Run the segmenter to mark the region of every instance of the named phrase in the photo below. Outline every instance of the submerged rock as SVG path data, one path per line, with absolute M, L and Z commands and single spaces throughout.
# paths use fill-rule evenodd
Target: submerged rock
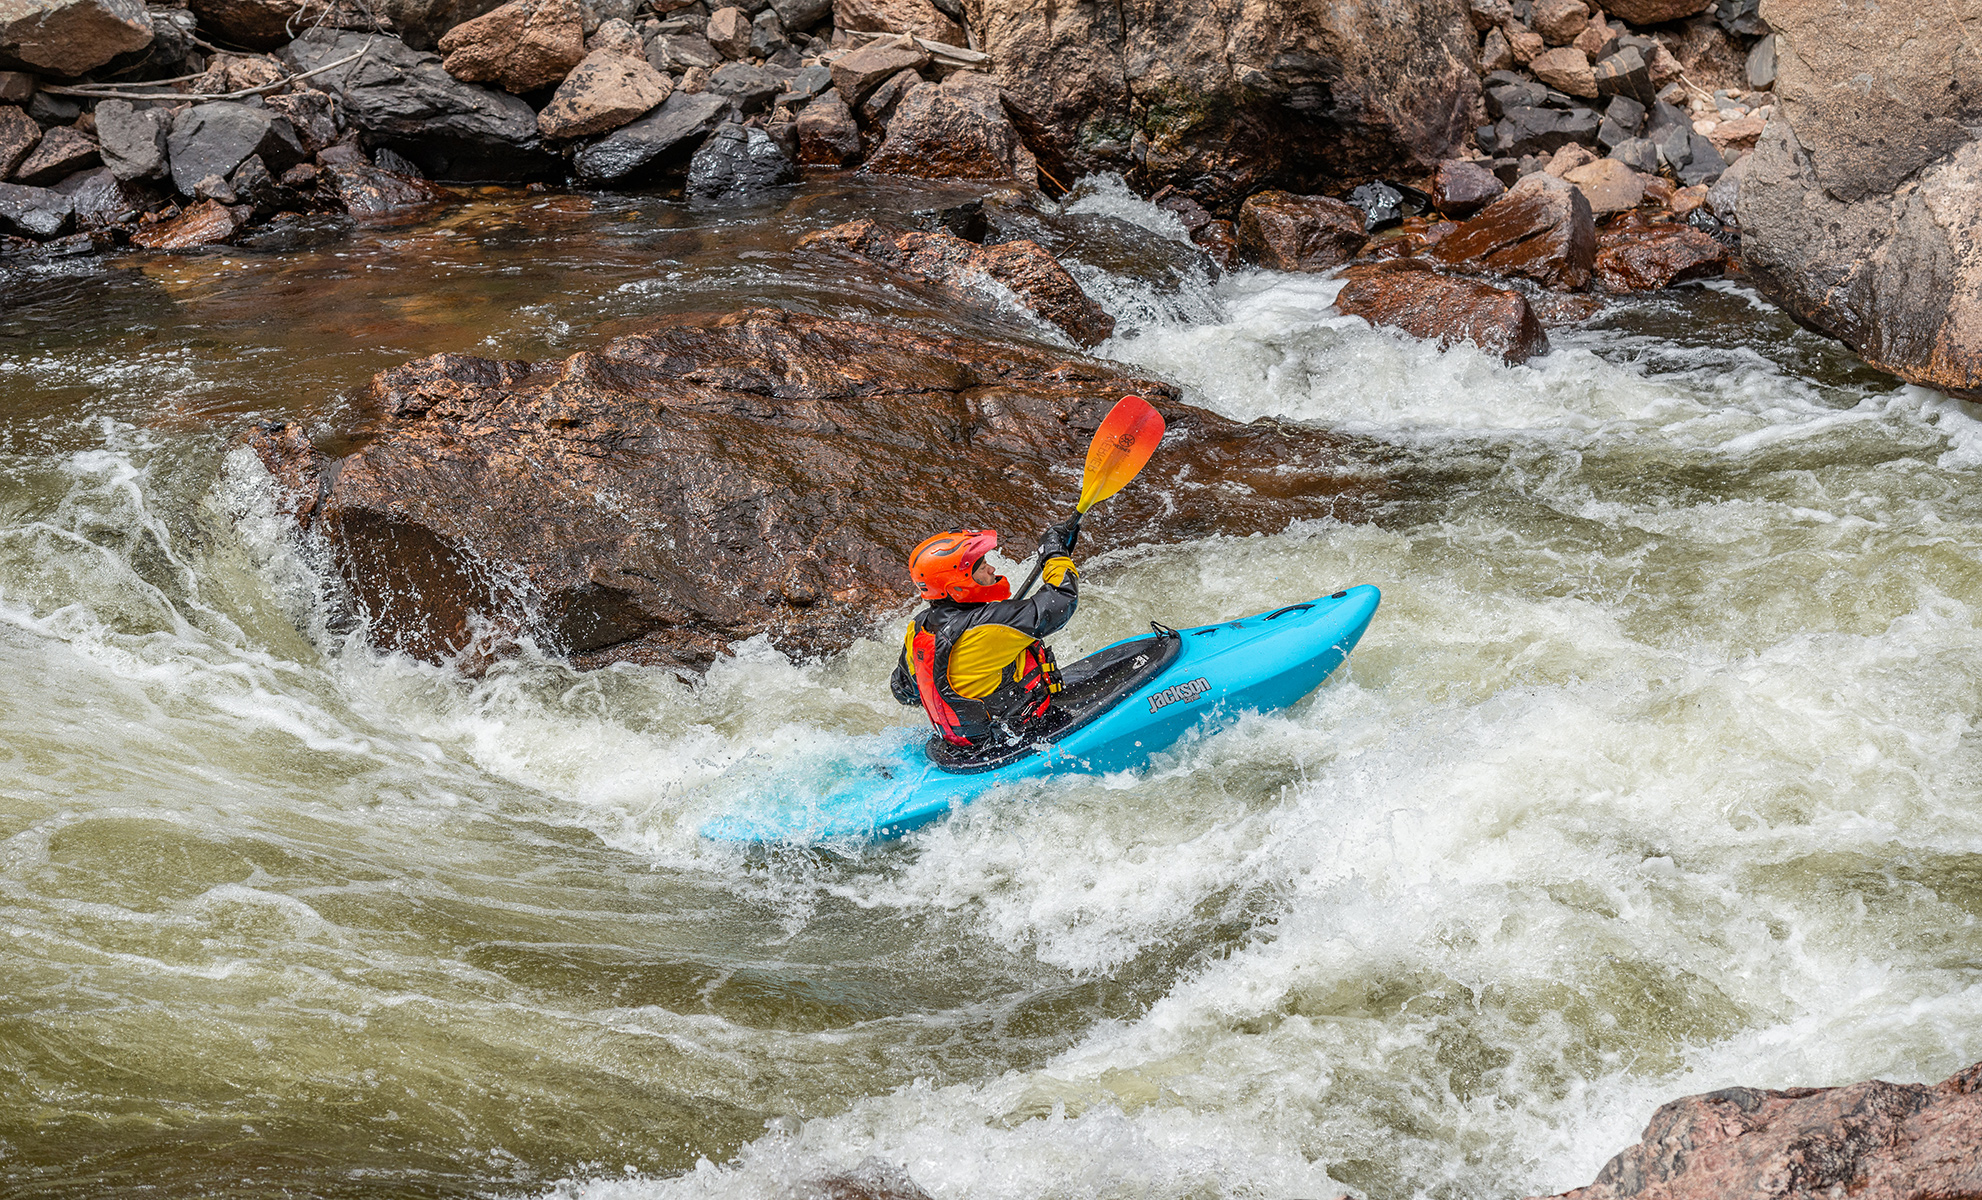
M 797 167 L 765 129 L 729 121 L 719 126 L 692 156 L 686 188 L 689 195 L 705 200 L 736 200 L 798 180 Z
M 993 302 L 984 289 L 987 281 L 1003 287 L 1029 311 L 1058 328 L 1079 345 L 1094 346 L 1113 333 L 1115 320 L 1088 296 L 1050 253 L 1031 240 L 1014 240 L 990 246 L 979 245 L 947 231 L 927 232 L 894 230 L 863 219 L 809 235 L 798 243 L 798 249 L 852 254 L 883 264 L 915 285 L 931 288 L 989 310 Z
M 764 634 L 789 654 L 840 650 L 910 601 L 904 557 L 929 531 L 961 524 L 1002 529 L 1018 554 L 1067 507 L 1067 464 L 1079 464 L 1098 422 L 1123 393 L 1141 393 L 1163 410 L 1173 434 L 1135 484 L 1088 517 L 1083 550 L 1282 528 L 1292 518 L 1360 515 L 1372 484 L 1347 468 L 1347 442 L 1320 430 L 1266 421 L 1243 425 L 1177 401 L 1174 387 L 1058 350 L 762 309 L 729 316 L 677 316 L 562 362 L 531 364 L 440 354 L 378 375 L 367 441 L 340 461 L 324 461 L 284 430 L 257 429 L 250 440 L 334 558 L 377 643 L 433 660 L 461 653 L 484 621 L 497 638 L 529 635 L 587 669 L 621 661 L 699 668 L 739 639 Z
M 1464 341 L 1516 365 L 1550 349 L 1541 324 L 1521 293 L 1476 281 L 1439 274 L 1422 260 L 1404 259 L 1389 262 L 1353 265 L 1343 274 L 1347 282 L 1334 303 L 1340 313 L 1362 317 L 1376 325 L 1396 328 L 1419 338 L 1437 341 L 1442 348 Z
M 1763 1200 L 1848 1196 L 1855 1200 L 1951 1200 L 1982 1195 L 1982 1064 L 1978 1063 L 1934 1087 L 1871 1081 L 1838 1088 L 1770 1090 L 1736 1087 L 1670 1102 L 1655 1112 L 1640 1143 L 1611 1159 L 1591 1185 L 1564 1193 L 1557 1200 L 1714 1200 L 1729 1197 Z
M 359 162 L 355 163 L 334 163 L 324 169 L 328 183 L 348 212 L 361 220 L 400 216 L 444 203 L 451 198 L 448 192 L 424 180 L 401 175 Z
M 159 223 L 140 227 L 132 236 L 133 243 L 146 249 L 161 250 L 192 249 L 225 242 L 234 236 L 245 222 L 246 210 L 229 207 L 215 200 L 206 200 L 187 209 L 178 216 Z

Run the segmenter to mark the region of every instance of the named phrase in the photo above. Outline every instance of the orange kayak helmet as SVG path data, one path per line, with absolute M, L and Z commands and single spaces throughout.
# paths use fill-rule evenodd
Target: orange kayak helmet
M 951 530 L 935 534 L 921 542 L 912 552 L 909 559 L 909 575 L 925 599 L 945 598 L 966 603 L 979 603 L 1007 599 L 1010 595 L 1010 581 L 1002 575 L 990 586 L 979 585 L 972 576 L 976 566 L 999 542 L 996 530 Z

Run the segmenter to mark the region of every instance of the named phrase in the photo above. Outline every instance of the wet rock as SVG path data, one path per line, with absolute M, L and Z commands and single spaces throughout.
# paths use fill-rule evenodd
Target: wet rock
M 427 177 L 445 180 L 518 180 L 544 177 L 561 169 L 561 161 L 543 150 L 531 105 L 504 92 L 457 80 L 443 69 L 439 57 L 414 51 L 392 37 L 320 29 L 308 32 L 279 52 L 279 57 L 298 72 L 326 66 L 371 45 L 363 58 L 312 78 L 313 85 L 336 96 L 349 123 L 366 134 L 368 145 L 388 147 L 416 162 Z
M 42 137 L 40 126 L 21 108 L 14 106 L 0 106 L 0 180 L 10 177 L 14 169 L 31 153 Z
M 1235 223 L 1223 220 L 1213 220 L 1190 232 L 1191 241 L 1202 249 L 1221 270 L 1230 269 L 1242 257 Z
M 72 198 L 51 189 L 0 182 L 0 228 L 19 235 L 46 241 L 69 231 L 73 223 L 74 211 Z
M 1736 1087 L 1674 1101 L 1655 1111 L 1640 1143 L 1612 1158 L 1591 1185 L 1562 1194 L 1561 1200 L 1685 1200 L 1738 1196 L 1772 1200 L 1847 1195 L 1857 1200 L 1921 1200 L 1982 1195 L 1982 1094 L 1982 1064 L 1976 1064 L 1936 1086 L 1871 1081 L 1842 1087 L 1771 1090 Z
M 1450 159 L 1440 163 L 1433 181 L 1433 201 L 1437 210 L 1458 219 L 1470 217 L 1505 193 L 1505 185 L 1488 170 L 1477 163 L 1461 159 Z
M 1772 1 L 1768 15 L 1777 35 L 1776 113 L 1747 162 L 1738 204 L 1745 267 L 1759 288 L 1801 323 L 1842 340 L 1869 363 L 1909 381 L 1975 398 L 1982 390 L 1982 264 L 1973 253 L 1982 202 L 1982 89 L 1966 85 L 1982 26 L 1974 17 L 1928 23 L 1892 7 L 1854 12 L 1850 39 L 1836 36 L 1832 11 L 1808 0 Z
M 1562 190 L 1546 189 L 1512 193 L 1491 205 L 1440 241 L 1430 252 L 1432 259 L 1455 269 L 1531 279 L 1549 288 L 1580 291 L 1589 282 L 1596 251 L 1594 220 L 1589 203 L 1575 187 L 1554 180 Z
M 1250 197 L 1241 208 L 1235 227 L 1240 251 L 1261 265 L 1275 270 L 1313 272 L 1331 270 L 1353 259 L 1367 240 L 1362 212 L 1343 201 L 1317 196 L 1302 196 L 1273 190 Z
M 238 202 L 249 207 L 252 220 L 264 220 L 278 212 L 302 210 L 308 206 L 302 196 L 282 183 L 258 156 L 250 156 L 237 168 L 229 182 Z
M 731 109 L 725 97 L 676 90 L 658 109 L 579 150 L 573 157 L 573 166 L 580 178 L 589 183 L 637 183 L 683 163 L 698 144 L 712 132 Z
M 538 128 L 543 137 L 563 140 L 606 132 L 629 123 L 665 102 L 673 90 L 672 81 L 641 58 L 632 58 L 614 49 L 595 50 L 559 85 L 550 103 L 537 115 Z
M 741 62 L 724 63 L 713 72 L 706 90 L 730 99 L 741 113 L 769 112 L 776 97 L 782 92 L 789 77 L 788 73 L 773 68 L 759 67 Z
M 996 314 L 983 286 L 988 279 L 1007 289 L 1020 305 L 1082 346 L 1095 346 L 1112 334 L 1115 320 L 1088 296 L 1050 253 L 1030 240 L 1015 240 L 984 247 L 947 232 L 898 231 L 863 219 L 807 236 L 798 245 L 799 250 L 853 255 L 881 264 L 916 287 L 933 290 Z
M 1266 187 L 1314 191 L 1324 182 L 1418 175 L 1456 153 L 1467 136 L 1478 84 L 1475 33 L 1465 5 L 1448 0 L 1398 0 L 1394 4 L 1042 5 L 1029 0 L 968 0 L 968 23 L 977 47 L 990 54 L 1008 106 L 1054 174 L 1141 168 L 1151 188 L 1175 184 L 1220 209 Z
M 1705 10 L 1712 0 L 1602 0 L 1602 6 L 1609 14 L 1634 26 L 1655 25 L 1691 17 Z
M 324 167 L 324 176 L 340 202 L 351 215 L 364 221 L 398 217 L 424 210 L 448 201 L 451 197 L 445 190 L 425 180 L 397 174 L 364 163 L 345 163 Z
M 1344 273 L 1345 285 L 1334 303 L 1339 312 L 1364 318 L 1375 325 L 1399 329 L 1415 337 L 1436 341 L 1442 349 L 1465 341 L 1514 365 L 1549 350 L 1546 334 L 1521 293 L 1474 280 L 1439 274 L 1421 259 L 1409 259 L 1352 265 Z
M 647 60 L 659 71 L 681 71 L 693 68 L 713 68 L 723 61 L 722 56 L 704 37 L 692 34 L 675 34 L 658 36 L 647 46 Z
M 1725 246 L 1708 234 L 1683 223 L 1647 221 L 1634 214 L 1599 231 L 1595 273 L 1598 284 L 1606 290 L 1617 293 L 1656 290 L 1687 281 L 1722 276 L 1734 260 Z
M 513 94 L 532 92 L 558 83 L 585 58 L 583 26 L 576 0 L 513 0 L 448 31 L 438 42 L 447 73 L 464 82 L 491 82 Z
M 72 127 L 60 126 L 47 131 L 33 150 L 13 171 L 14 182 L 32 186 L 49 186 L 75 173 L 102 164 L 97 144 L 93 139 Z
M 168 136 L 171 175 L 176 189 L 183 195 L 192 195 L 198 182 L 210 176 L 226 177 L 251 155 L 257 155 L 280 172 L 304 159 L 302 147 L 287 119 L 272 110 L 234 102 L 209 102 L 179 110 Z
M 1028 188 L 1038 186 L 1038 164 L 1004 111 L 998 87 L 980 75 L 959 72 L 941 84 L 925 84 L 909 90 L 887 120 L 887 134 L 882 144 L 869 158 L 863 170 L 873 173 L 942 179 L 1010 180 Z
M 906 46 L 897 46 L 883 39 L 843 55 L 832 63 L 831 69 L 834 86 L 850 105 L 859 105 L 880 84 L 903 72 L 919 72 L 931 63 L 928 54 L 912 43 Z
M 1393 227 L 1408 218 L 1421 215 L 1432 210 L 1434 205 L 1430 195 L 1416 188 L 1387 181 L 1381 180 L 1355 188 L 1347 199 L 1348 203 L 1364 213 L 1366 234 Z
M 329 93 L 313 89 L 300 88 L 290 92 L 266 97 L 264 102 L 267 108 L 287 118 L 306 154 L 313 155 L 339 140 L 342 134 L 337 100 Z
M 113 173 L 103 166 L 74 174 L 56 184 L 54 190 L 69 198 L 77 225 L 84 229 L 102 229 L 135 215 L 134 207 Z
M 727 316 L 676 316 L 558 364 L 497 363 L 458 355 L 437 355 L 379 375 L 371 388 L 377 418 L 365 443 L 333 465 L 287 458 L 278 438 L 253 439 L 275 472 L 300 480 L 297 508 L 317 498 L 311 527 L 322 536 L 377 642 L 432 660 L 460 653 L 478 617 L 499 632 L 527 633 L 584 669 L 628 661 L 699 669 L 737 640 L 763 634 L 787 654 L 812 655 L 843 649 L 909 601 L 901 563 L 927 531 L 961 521 L 1003 529 L 1015 545 L 1056 518 L 1066 502 L 1060 470 L 1079 461 L 1099 420 L 1123 393 L 1143 394 L 1163 411 L 1174 438 L 1128 490 L 1088 516 L 1083 550 L 1282 528 L 1296 517 L 1357 518 L 1372 484 L 1348 470 L 1347 441 L 1323 431 L 1265 421 L 1246 426 L 1178 402 L 1174 387 L 1056 349 L 767 310 Z
M 1592 98 L 1599 96 L 1599 88 L 1590 63 L 1583 51 L 1572 46 L 1562 46 L 1537 55 L 1530 61 L 1529 66 L 1538 79 L 1571 95 Z
M 1598 218 L 1634 209 L 1644 200 L 1646 177 L 1613 157 L 1574 168 L 1563 175 L 1566 180 L 1576 185 L 1589 203 L 1594 217 Z
M 932 1200 L 902 1168 L 875 1157 L 868 1157 L 851 1171 L 810 1181 L 805 1186 L 803 1200 Z
M 835 90 L 829 90 L 821 97 L 808 104 L 795 120 L 799 143 L 798 159 L 803 164 L 841 167 L 858 162 L 861 150 L 859 129 L 851 111 Z
M 764 129 L 731 121 L 719 125 L 692 157 L 687 178 L 687 194 L 703 200 L 738 200 L 781 185 L 797 182 L 798 174 L 794 163 Z
M 245 210 L 236 210 L 213 200 L 205 200 L 187 209 L 178 216 L 156 224 L 143 226 L 132 234 L 133 243 L 143 248 L 155 250 L 173 250 L 192 249 L 225 242 L 233 237 L 245 221 Z
M 740 60 L 749 56 L 751 27 L 749 17 L 740 7 L 724 6 L 716 9 L 711 15 L 705 28 L 704 35 L 711 46 L 725 59 Z
M 60 76 L 78 76 L 107 63 L 121 54 L 142 49 L 153 41 L 153 23 L 141 0 L 21 0 L 0 7 L 0 66 L 32 70 Z
M 904 33 L 955 46 L 965 46 L 966 37 L 963 28 L 928 0 L 833 0 L 833 11 L 835 27 L 848 30 L 893 33 Z

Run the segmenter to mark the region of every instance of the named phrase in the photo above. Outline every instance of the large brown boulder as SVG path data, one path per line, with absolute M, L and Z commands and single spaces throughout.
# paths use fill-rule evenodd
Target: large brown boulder
M 963 29 L 947 16 L 930 0 L 833 0 L 832 8 L 835 26 L 839 29 L 907 34 L 961 47 L 966 39 Z
M 1982 88 L 1973 47 L 1982 44 L 1982 1 L 1961 0 L 1932 21 L 1895 5 L 1845 13 L 1819 0 L 1768 0 L 1761 11 L 1777 32 L 1776 112 L 1746 165 L 1737 202 L 1745 266 L 1758 287 L 1802 323 L 1843 341 L 1869 363 L 1910 381 L 1968 396 L 1982 395 L 1982 258 L 1974 254 L 1975 231 L 1982 222 L 1982 144 L 1971 131 L 1982 127 Z
M 142 0 L 7 0 L 0 4 L 0 68 L 14 67 L 59 76 L 76 76 L 103 65 L 120 54 L 144 48 L 154 40 L 154 26 Z
M 1029 188 L 1038 186 L 1038 164 L 1004 111 L 997 86 L 978 74 L 958 73 L 942 84 L 923 84 L 910 89 L 887 119 L 886 140 L 868 159 L 863 169 L 871 173 L 947 179 L 1011 180 Z
M 559 85 L 550 103 L 537 115 L 538 130 L 548 139 L 569 139 L 600 133 L 626 125 L 665 102 L 673 90 L 672 80 L 651 66 L 644 58 L 635 58 L 610 48 L 592 51 Z
M 377 643 L 434 660 L 461 652 L 478 620 L 499 636 L 527 634 L 586 668 L 624 661 L 699 667 L 737 640 L 763 634 L 790 654 L 842 649 L 910 602 L 904 557 L 929 531 L 962 524 L 1003 529 L 1017 554 L 1070 504 L 1068 477 L 1106 411 L 1124 393 L 1144 394 L 1165 414 L 1172 434 L 1135 484 L 1088 517 L 1083 550 L 1280 528 L 1296 517 L 1359 515 L 1371 485 L 1345 468 L 1346 443 L 1322 431 L 1264 421 L 1243 425 L 1176 401 L 1175 388 L 1052 349 L 770 310 L 727 316 L 678 316 L 562 362 L 532 364 L 439 354 L 378 375 L 372 386 L 373 419 L 346 458 L 324 461 L 289 429 L 265 429 L 250 437 L 301 517 L 329 547 Z
M 1266 186 L 1311 193 L 1330 183 L 1384 173 L 1420 174 L 1455 153 L 1471 133 L 1472 110 L 1479 88 L 1474 62 L 1477 43 L 1465 0 L 1399 0 L 1384 4 L 1341 4 L 1323 0 L 1236 0 L 1232 3 L 1148 5 L 1040 4 L 1027 0 L 963 0 L 976 45 L 991 55 L 1008 102 L 1053 173 L 1140 169 L 1151 189 L 1172 183 L 1216 207 L 1228 207 Z
M 1239 250 L 1259 264 L 1274 270 L 1310 272 L 1329 271 L 1353 259 L 1367 242 L 1364 212 L 1346 202 L 1328 197 L 1296 195 L 1281 191 L 1267 191 L 1246 199 L 1235 227 Z
M 511 0 L 498 8 L 449 30 L 438 42 L 446 72 L 465 82 L 491 82 L 513 94 L 529 93 L 562 81 L 585 57 L 582 20 L 576 0 Z
M 1442 349 L 1465 341 L 1514 365 L 1550 349 L 1543 327 L 1520 292 L 1498 288 L 1479 281 L 1440 274 L 1420 259 L 1402 259 L 1394 261 L 1354 265 L 1344 272 L 1345 285 L 1334 303 L 1340 313 L 1362 317 L 1375 325 L 1395 328 L 1416 337 L 1436 341 Z
M 1813 1200 L 1818 1197 L 1849 1197 L 1853 1200 L 1968 1200 L 1982 1192 L 1982 1062 L 1935 1086 L 1871 1081 L 1838 1088 L 1770 1090 L 1737 1087 L 1674 1101 L 1655 1112 L 1641 1142 L 1611 1159 L 1591 1185 L 1564 1193 L 1557 1200 Z
M 983 310 L 994 304 L 984 285 L 992 281 L 1006 290 L 1029 312 L 1058 328 L 1079 345 L 1094 346 L 1112 334 L 1115 320 L 1093 301 L 1055 258 L 1035 241 L 1017 240 L 989 246 L 975 244 L 948 232 L 901 231 L 860 219 L 806 236 L 797 245 L 802 250 L 858 256 L 888 267 L 891 273 L 917 287 L 930 289 Z
M 1597 253 L 1594 220 L 1589 203 L 1573 185 L 1538 176 L 1557 187 L 1544 186 L 1513 191 L 1446 235 L 1430 252 L 1434 260 L 1455 270 L 1527 278 L 1553 289 L 1576 291 L 1588 286 Z

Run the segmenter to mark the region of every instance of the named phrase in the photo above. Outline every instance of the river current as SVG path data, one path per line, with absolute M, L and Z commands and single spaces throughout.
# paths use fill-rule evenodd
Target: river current
M 208 254 L 0 263 L 0 1192 L 13 1196 L 776 1198 L 875 1158 L 943 1200 L 1232 1197 L 1499 1200 L 1586 1184 L 1667 1099 L 1722 1087 L 1939 1080 L 1982 1055 L 1982 410 L 1870 373 L 1733 281 L 1617 303 L 1525 366 L 1415 342 L 1332 314 L 1327 279 L 1203 269 L 1166 215 L 1105 184 L 1055 213 L 997 210 L 1062 253 L 1121 325 L 1102 350 L 1226 415 L 1314 422 L 1386 447 L 1389 492 L 1372 519 L 1108 554 L 1089 562 L 1061 660 L 1147 626 L 1202 623 L 1369 582 L 1386 600 L 1347 669 L 1301 706 L 1188 741 L 1141 774 L 1053 781 L 987 800 L 885 849 L 750 854 L 697 839 L 712 780 L 739 761 L 803 763 L 846 737 L 921 720 L 887 696 L 894 629 L 820 662 L 746 643 L 699 680 L 623 666 L 584 675 L 532 653 L 476 679 L 365 648 L 237 439 L 254 419 L 302 420 L 332 450 L 372 372 L 442 349 L 532 359 L 570 355 L 657 313 L 765 303 L 902 320 L 965 321 L 921 299 L 788 255 L 803 229 L 957 197 L 874 185 L 817 185 L 750 210 L 703 210 L 653 197 L 482 194 L 434 219 L 391 229 L 306 228 Z

